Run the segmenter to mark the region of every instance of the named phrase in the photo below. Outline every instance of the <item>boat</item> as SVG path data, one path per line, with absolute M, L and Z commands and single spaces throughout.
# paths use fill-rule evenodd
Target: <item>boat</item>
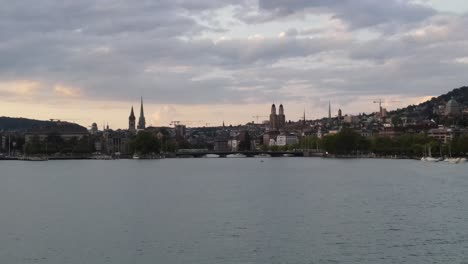
M 239 153 L 235 153 L 237 154 L 230 154 L 225 157 L 229 158 L 243 158 L 247 157 L 246 155 Z
M 443 161 L 445 161 L 451 164 L 458 164 L 460 162 L 460 158 L 448 158 Z
M 134 154 L 132 158 L 133 159 L 140 159 L 140 157 L 136 154 Z
M 272 156 L 269 154 L 259 154 L 254 156 L 256 158 L 267 158 Z
M 438 162 L 441 160 L 438 158 L 428 157 L 425 157 L 421 158 L 421 161 L 430 162 Z
M 206 158 L 219 158 L 220 156 L 216 154 L 206 154 L 206 155 L 202 157 Z
M 112 156 L 108 155 L 104 155 L 100 154 L 102 155 L 94 155 L 90 158 L 92 159 L 97 160 L 111 160 L 113 159 Z
M 428 155 L 426 156 L 426 151 L 427 145 L 425 145 L 424 154 L 424 155 L 421 159 L 421 161 L 430 162 L 438 162 L 442 160 L 442 158 L 433 158 L 431 152 L 431 148 L 429 145 L 428 149 L 428 153 L 427 153 Z
M 48 157 L 46 156 L 25 156 L 17 159 L 20 159 L 18 160 L 31 161 L 48 161 Z

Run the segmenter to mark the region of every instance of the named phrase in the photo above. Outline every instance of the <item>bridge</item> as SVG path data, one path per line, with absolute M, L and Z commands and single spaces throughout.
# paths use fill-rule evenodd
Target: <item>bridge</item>
M 221 158 L 225 158 L 229 155 L 244 155 L 247 157 L 253 157 L 263 155 L 267 155 L 273 157 L 282 157 L 286 156 L 303 157 L 305 152 L 299 151 L 243 151 L 230 152 L 218 151 L 211 151 L 205 150 L 207 151 L 182 151 L 175 153 L 176 157 L 190 157 L 199 158 L 203 157 L 207 155 L 217 155 Z

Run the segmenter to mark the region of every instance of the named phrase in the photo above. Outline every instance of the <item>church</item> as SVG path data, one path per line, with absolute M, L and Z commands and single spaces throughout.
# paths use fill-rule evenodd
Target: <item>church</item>
M 144 130 L 146 127 L 146 122 L 144 114 L 143 99 L 141 98 L 140 116 L 139 117 L 138 124 L 136 127 L 136 118 L 134 112 L 133 105 L 131 108 L 131 112 L 129 118 L 129 126 L 128 130 L 133 133 L 140 130 Z
M 284 112 L 284 108 L 282 104 L 279 107 L 279 112 L 277 115 L 276 106 L 274 103 L 271 107 L 270 122 L 270 131 L 277 131 L 284 128 L 286 123 L 286 120 Z

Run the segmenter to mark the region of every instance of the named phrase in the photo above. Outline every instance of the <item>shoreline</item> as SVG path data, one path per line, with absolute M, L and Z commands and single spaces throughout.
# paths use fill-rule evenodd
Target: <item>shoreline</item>
M 54 161 L 63 160 L 150 160 L 173 159 L 202 159 L 208 157 L 179 157 L 173 156 L 154 158 L 140 158 L 136 159 L 132 157 L 128 156 L 123 157 L 99 156 L 65 156 L 61 157 L 53 156 L 29 156 L 27 157 L 0 157 L 0 161 L 41 161 L 56 160 Z M 297 156 L 282 156 L 260 157 L 250 157 L 246 156 L 245 158 L 310 158 L 337 159 L 350 159 L 370 159 L 393 160 L 412 160 L 421 161 L 423 157 L 409 156 L 384 156 L 362 155 L 336 155 L 328 154 L 330 155 L 323 154 L 325 155 Z M 467 157 L 454 157 L 453 159 L 467 159 Z M 226 157 L 214 157 L 210 159 L 222 158 L 220 159 L 226 159 Z M 443 158 L 439 162 L 443 162 L 448 158 Z

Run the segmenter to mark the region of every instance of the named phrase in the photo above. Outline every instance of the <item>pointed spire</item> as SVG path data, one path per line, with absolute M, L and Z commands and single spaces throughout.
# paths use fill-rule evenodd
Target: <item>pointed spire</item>
M 144 115 L 143 103 L 143 99 L 141 96 L 141 104 L 140 115 L 140 119 L 142 115 L 144 118 Z
M 133 104 L 131 108 L 130 118 L 134 118 L 133 119 L 135 118 Z
M 141 103 L 140 114 L 137 128 L 141 130 L 145 129 L 146 127 L 146 122 L 144 114 L 143 102 L 143 98 L 141 96 Z
M 331 101 L 329 101 L 329 109 L 328 118 L 331 119 Z
M 129 126 L 128 128 L 130 132 L 134 132 L 136 130 L 135 125 L 135 121 L 136 119 L 134 113 L 134 109 L 132 105 L 131 110 L 131 112 L 129 118 Z

